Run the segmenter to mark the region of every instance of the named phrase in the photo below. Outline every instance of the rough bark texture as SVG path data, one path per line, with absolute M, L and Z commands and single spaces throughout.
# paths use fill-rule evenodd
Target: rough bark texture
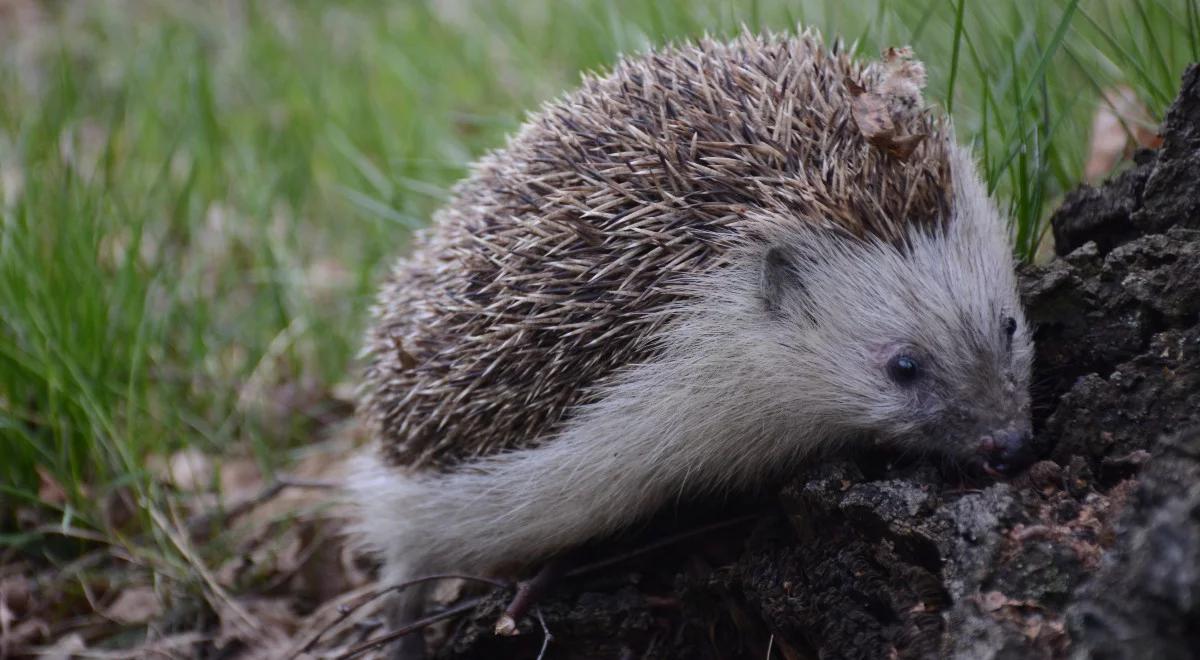
M 920 461 L 899 462 L 879 451 L 813 467 L 769 498 L 723 505 L 726 512 L 762 511 L 758 518 L 565 580 L 543 599 L 538 609 L 553 636 L 546 658 L 1079 658 L 1190 657 L 1200 646 L 1200 219 L 1200 217 L 1200 67 L 1185 73 L 1181 96 L 1166 116 L 1163 148 L 1139 154 L 1135 166 L 1104 185 L 1071 194 L 1051 220 L 1061 259 L 1023 272 L 1023 292 L 1037 332 L 1036 422 L 1046 458 L 1009 483 L 965 484 L 950 470 Z M 447 630 L 439 658 L 537 657 L 544 638 L 536 615 L 524 618 L 517 637 L 497 638 L 490 630 L 511 594 L 497 591 L 469 617 Z M 575 561 L 616 555 L 719 514 L 711 506 L 695 513 L 664 516 L 638 533 L 581 551 Z

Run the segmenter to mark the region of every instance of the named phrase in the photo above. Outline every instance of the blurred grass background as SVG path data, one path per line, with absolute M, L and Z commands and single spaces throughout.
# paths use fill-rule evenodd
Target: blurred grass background
M 1185 64 L 1198 58 L 1197 0 L 919 0 L 779 1 L 675 0 L 571 0 L 376 2 L 20 2 L 0 1 L 0 492 L 0 542 L 25 554 L 59 552 L 55 530 L 88 530 L 111 540 L 146 527 L 144 518 L 115 522 L 106 504 L 114 492 L 132 493 L 140 507 L 164 497 L 145 467 L 147 457 L 193 446 L 210 453 L 250 452 L 268 473 L 348 411 L 346 390 L 374 286 L 413 228 L 421 226 L 473 158 L 501 142 L 538 103 L 574 86 L 581 71 L 603 68 L 621 54 L 701 34 L 729 35 L 742 25 L 786 31 L 799 22 L 845 38 L 870 58 L 886 45 L 912 44 L 931 72 L 929 97 L 952 111 L 960 140 L 973 144 L 1024 257 L 1033 254 L 1055 200 L 1079 181 L 1101 89 L 1128 84 L 1156 117 L 1169 105 Z

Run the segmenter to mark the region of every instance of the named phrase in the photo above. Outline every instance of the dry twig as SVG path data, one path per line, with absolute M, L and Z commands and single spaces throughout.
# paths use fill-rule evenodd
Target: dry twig
M 517 626 L 519 621 L 537 601 L 548 586 L 562 573 L 562 560 L 549 560 L 534 577 L 519 584 L 516 594 L 494 625 L 494 631 L 496 635 L 505 636 L 514 636 L 518 634 Z
M 344 654 L 337 657 L 337 660 L 348 660 L 364 653 L 380 647 L 408 634 L 470 610 L 483 601 L 483 597 L 475 597 L 461 602 L 442 611 L 414 621 L 391 632 L 358 645 L 352 648 Z
M 512 584 L 502 581 L 480 576 L 452 573 L 443 573 L 424 576 L 369 593 L 357 603 L 339 606 L 339 616 L 320 631 L 307 643 L 303 646 L 300 652 L 310 652 L 322 636 L 347 619 L 356 611 L 386 595 L 404 590 L 411 586 L 422 583 L 448 579 L 458 579 L 488 584 L 500 588 L 511 588 Z M 419 622 L 414 622 L 403 627 L 407 628 Z

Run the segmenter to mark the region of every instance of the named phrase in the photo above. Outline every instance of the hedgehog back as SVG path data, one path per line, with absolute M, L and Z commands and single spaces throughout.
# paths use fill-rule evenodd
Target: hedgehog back
M 759 218 L 820 225 L 851 235 L 902 243 L 911 223 L 936 225 L 949 219 L 948 139 L 942 123 L 921 109 L 900 130 L 930 136 L 904 161 L 866 144 L 852 120 L 847 78 L 869 87 L 882 75 L 875 65 L 862 69 L 836 46 L 827 50 L 813 33 L 789 37 L 744 35 L 730 43 L 706 41 L 621 61 L 607 76 L 585 78 L 581 88 L 536 113 L 505 147 L 484 157 L 417 241 L 412 255 L 399 263 L 384 285 L 368 337 L 369 363 L 364 383 L 363 410 L 390 464 L 445 469 L 476 456 L 537 444 L 562 424 L 572 407 L 592 401 L 623 367 L 655 358 L 655 336 L 686 296 L 688 278 L 723 266 L 733 247 L 766 238 Z

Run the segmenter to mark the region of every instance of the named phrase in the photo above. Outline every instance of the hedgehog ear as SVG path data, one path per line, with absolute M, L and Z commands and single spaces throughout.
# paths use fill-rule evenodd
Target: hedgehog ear
M 804 286 L 800 272 L 788 251 L 779 246 L 773 246 L 765 253 L 761 270 L 760 283 L 760 292 L 765 308 L 769 313 L 776 314 L 782 309 L 783 301 L 789 296 L 803 290 Z

